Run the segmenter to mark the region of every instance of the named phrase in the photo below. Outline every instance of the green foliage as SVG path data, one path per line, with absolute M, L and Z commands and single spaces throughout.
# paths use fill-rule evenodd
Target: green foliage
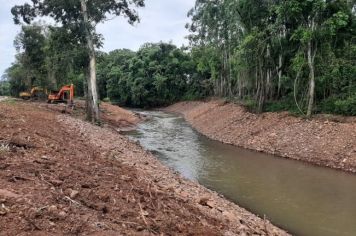
M 352 107 L 356 84 L 355 80 L 356 76 L 356 26 L 355 5 L 354 1 L 338 0 L 334 1 L 314 0 L 266 1 L 231 0 L 210 1 L 197 0 L 194 8 L 188 13 L 193 22 L 186 27 L 191 31 L 190 40 L 192 51 L 195 55 L 198 70 L 209 77 L 213 85 L 214 95 L 238 99 L 242 102 L 253 99 L 248 106 L 255 106 L 254 111 L 275 111 L 286 110 L 303 112 L 310 111 L 310 102 L 315 112 L 333 112 L 348 115 L 354 114 Z M 311 85 L 312 77 L 316 85 L 313 90 Z
M 323 101 L 320 106 L 320 111 L 324 112 L 325 113 L 345 115 L 345 114 L 356 116 L 356 94 L 352 96 L 345 99 L 329 98 L 328 99 Z
M 338 0 L 333 1 L 313 0 L 265 1 L 234 0 L 212 1 L 196 0 L 196 5 L 188 14 L 192 21 L 187 27 L 190 31 L 190 48 L 180 48 L 168 43 L 146 43 L 136 52 L 125 49 L 116 50 L 110 53 L 96 52 L 97 62 L 97 78 L 99 97 L 117 104 L 138 107 L 150 107 L 167 105 L 179 100 L 192 100 L 214 95 L 228 98 L 243 104 L 250 110 L 259 112 L 288 110 L 294 113 L 305 113 L 311 100 L 315 112 L 323 112 L 350 115 L 355 115 L 356 74 L 356 26 L 355 5 L 354 1 Z M 15 63 L 7 70 L 6 75 L 11 94 L 17 95 L 19 91 L 27 90 L 34 85 L 58 88 L 65 83 L 75 83 L 77 96 L 84 95 L 88 70 L 88 53 L 86 47 L 79 1 L 35 0 L 32 5 L 15 6 L 12 11 L 16 22 L 31 22 L 35 16 L 53 16 L 63 27 L 51 27 L 36 25 L 24 27 L 15 42 L 18 52 Z M 143 0 L 130 1 L 94 0 L 87 2 L 91 21 L 97 23 L 107 19 L 109 13 L 113 15 L 125 14 L 131 22 L 138 20 L 136 12 L 130 7 L 143 5 Z M 103 39 L 90 27 L 96 47 L 100 48 Z M 312 77 L 315 81 L 314 96 L 310 95 Z
M 14 44 L 17 50 L 16 61 L 5 73 L 4 77 L 8 80 L 10 87 L 10 94 L 17 97 L 21 91 L 30 91 L 32 87 L 37 86 L 43 87 L 52 90 L 58 90 L 62 85 L 74 83 L 76 96 L 84 96 L 84 69 L 87 62 L 87 56 L 84 48 L 73 41 L 72 35 L 67 31 L 62 28 L 56 27 L 48 27 L 44 25 L 33 24 L 35 25 L 23 26 L 21 31 L 16 38 Z
M 0 79 L 0 96 L 10 96 L 10 83 L 7 81 L 1 81 Z
M 207 90 L 200 79 L 201 78 L 195 69 L 195 66 L 189 53 L 171 44 L 163 43 L 152 44 L 151 42 L 144 45 L 135 53 L 129 50 L 117 50 L 103 56 L 98 64 L 98 80 L 104 82 L 99 82 L 100 86 L 101 96 L 106 95 L 112 102 L 126 106 L 143 107 L 150 107 L 167 105 L 184 98 L 190 98 L 190 99 L 203 97 Z M 106 87 L 102 87 L 106 84 Z

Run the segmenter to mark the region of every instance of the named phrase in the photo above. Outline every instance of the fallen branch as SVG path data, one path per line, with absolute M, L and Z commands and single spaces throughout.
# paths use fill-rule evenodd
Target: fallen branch
M 65 196 L 64 199 L 67 200 L 72 203 L 79 206 L 82 205 L 80 203 L 74 200 L 67 196 Z
M 138 204 L 140 208 L 140 213 L 141 217 L 143 220 L 146 226 L 148 227 L 148 224 L 144 215 L 142 207 L 140 203 L 138 203 Z

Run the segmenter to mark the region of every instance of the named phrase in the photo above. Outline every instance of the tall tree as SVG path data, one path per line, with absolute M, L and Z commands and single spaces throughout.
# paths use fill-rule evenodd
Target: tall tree
M 132 8 L 137 7 L 144 7 L 144 0 L 82 0 L 78 1 L 66 0 L 32 0 L 32 5 L 26 3 L 22 5 L 17 5 L 13 7 L 11 11 L 14 16 L 14 23 L 19 24 L 21 19 L 28 24 L 38 16 L 47 16 L 51 17 L 57 22 L 61 23 L 63 27 L 73 32 L 82 40 L 83 44 L 87 44 L 87 49 L 89 60 L 89 66 L 88 64 L 89 74 L 87 81 L 88 91 L 87 100 L 90 104 L 87 112 L 88 118 L 95 122 L 100 121 L 98 102 L 97 86 L 96 81 L 96 76 L 95 45 L 99 45 L 100 37 L 96 37 L 95 28 L 96 24 L 103 22 L 110 18 L 112 15 L 117 16 L 123 15 L 128 18 L 128 22 L 131 24 L 139 20 L 137 12 Z
M 242 100 L 260 112 L 271 107 L 298 107 L 301 112 L 310 116 L 322 106 L 328 102 L 332 101 L 334 108 L 346 106 L 340 110 L 352 110 L 353 99 L 356 98 L 351 88 L 355 76 L 350 76 L 350 72 L 355 70 L 355 66 L 350 66 L 354 60 L 351 54 L 355 45 L 355 0 L 335 0 L 331 1 L 319 0 L 258 0 L 254 1 L 246 0 L 196 0 L 195 7 L 187 14 L 192 18 L 192 23 L 188 27 L 192 33 L 189 37 L 193 51 L 199 53 L 198 68 L 203 68 L 210 73 L 216 95 Z M 336 83 L 349 92 L 345 93 L 335 92 L 331 85 Z

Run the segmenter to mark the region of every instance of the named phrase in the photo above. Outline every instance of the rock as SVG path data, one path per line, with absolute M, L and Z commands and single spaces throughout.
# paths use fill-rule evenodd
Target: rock
M 238 219 L 234 214 L 228 211 L 225 211 L 222 213 L 230 222 L 235 221 Z
M 66 218 L 67 217 L 67 213 L 63 211 L 59 212 L 58 216 L 62 219 Z
M 53 213 L 57 213 L 58 209 L 57 206 L 53 205 L 52 204 L 49 208 L 48 206 L 48 212 Z
M 49 182 L 55 186 L 57 186 L 57 187 L 63 184 L 63 181 L 54 179 L 47 181 Z
M 180 196 L 184 198 L 188 198 L 189 197 L 189 193 L 185 191 L 183 191 L 179 193 Z
M 0 209 L 0 215 L 3 216 L 7 214 L 10 210 L 3 204 L 1 204 Z
M 213 200 L 208 200 L 206 203 L 206 205 L 210 207 L 211 208 L 215 208 L 216 204 Z
M 211 199 L 208 197 L 202 197 L 201 199 L 200 197 L 199 203 L 200 205 L 207 206 L 207 202 Z
M 74 199 L 75 198 L 79 195 L 79 191 L 73 190 L 72 190 L 70 194 L 70 198 Z

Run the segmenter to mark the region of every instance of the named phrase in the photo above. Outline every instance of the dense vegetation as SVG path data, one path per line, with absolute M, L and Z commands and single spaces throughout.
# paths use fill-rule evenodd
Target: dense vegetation
M 143 107 L 149 107 L 167 105 L 179 100 L 188 98 L 192 99 L 201 98 L 209 95 L 209 81 L 199 80 L 203 77 L 195 71 L 195 65 L 189 52 L 168 43 L 144 44 L 136 53 L 127 49 L 113 51 L 109 53 L 97 52 L 97 69 L 98 91 L 100 99 L 109 99 L 115 103 L 128 106 Z M 74 83 L 77 96 L 84 96 L 85 78 L 87 60 L 85 48 L 79 46 L 71 41 L 71 36 L 62 28 L 39 25 L 22 26 L 22 31 L 15 40 L 15 45 L 18 50 L 16 61 L 6 72 L 5 76 L 10 83 L 11 95 L 17 96 L 21 91 L 25 91 L 34 86 L 45 87 L 51 89 L 55 89 L 65 84 Z
M 15 25 L 20 23 L 30 24 L 38 17 L 50 17 L 54 21 L 62 25 L 61 30 L 66 36 L 69 35 L 69 41 L 73 44 L 70 46 L 77 46 L 80 52 L 86 53 L 73 56 L 82 56 L 82 60 L 86 60 L 85 66 L 86 72 L 84 73 L 86 82 L 84 85 L 84 89 L 86 100 L 86 109 L 87 119 L 95 123 L 100 123 L 100 116 L 98 94 L 97 90 L 96 65 L 96 52 L 95 47 L 100 47 L 102 41 L 102 37 L 96 33 L 96 25 L 117 16 L 122 16 L 126 18 L 131 25 L 139 20 L 136 8 L 144 7 L 144 0 L 78 0 L 74 1 L 62 0 L 31 0 L 30 4 L 26 2 L 22 4 L 13 6 L 11 11 Z M 37 52 L 41 53 L 45 50 L 42 49 Z M 55 58 L 49 63 L 56 62 Z M 33 41 L 35 45 L 39 43 L 37 41 Z M 30 49 L 26 48 L 28 53 Z M 60 34 L 56 35 L 60 38 Z M 42 73 L 42 69 L 38 68 Z
M 195 65 L 189 53 L 171 44 L 163 43 L 153 44 L 149 43 L 142 46 L 136 53 L 129 50 L 117 50 L 107 54 L 103 54 L 100 58 L 98 69 L 99 90 L 102 97 L 107 97 L 113 102 L 128 106 L 143 107 L 150 107 L 168 105 L 182 99 L 191 99 L 202 98 L 209 95 L 210 90 L 203 86 L 204 80 L 195 71 Z
M 356 115 L 356 34 L 355 1 L 341 0 L 328 1 L 322 0 L 258 0 L 254 1 L 246 0 L 215 0 L 209 1 L 197 0 L 195 8 L 188 12 L 193 22 L 188 26 L 192 33 L 190 37 L 194 52 L 201 54 L 198 69 L 210 72 L 216 95 L 249 101 L 259 111 L 298 108 L 300 112 L 309 115 L 314 111 L 348 114 Z
M 343 0 L 328 1 L 320 0 L 299 0 L 285 1 L 259 0 L 255 1 L 243 0 L 215 0 L 209 1 L 197 0 L 195 6 L 188 14 L 192 21 L 187 27 L 192 32 L 189 36 L 190 46 L 186 48 L 180 48 L 168 43 L 146 43 L 136 53 L 125 48 L 108 53 L 97 51 L 97 82 L 99 97 L 122 105 L 140 107 L 149 107 L 166 105 L 182 99 L 197 99 L 213 95 L 227 98 L 244 104 L 259 112 L 265 111 L 288 110 L 307 115 L 322 112 L 350 115 L 356 115 L 356 14 L 355 1 Z M 18 51 L 16 61 L 6 72 L 7 84 L 0 84 L 0 92 L 10 90 L 13 96 L 35 85 L 53 88 L 69 83 L 75 83 L 77 96 L 85 96 L 88 73 L 88 55 L 85 44 L 78 44 L 78 35 L 64 27 L 52 27 L 33 24 L 24 27 L 14 43 Z M 95 44 L 98 49 L 101 45 L 101 35 L 95 35 Z
M 76 87 L 76 93 L 79 97 L 84 95 L 83 86 L 84 80 L 82 74 L 86 70 L 87 58 L 84 48 L 73 42 L 75 41 L 67 31 L 62 28 L 56 27 L 51 27 L 35 24 L 30 26 L 23 26 L 21 32 L 15 39 L 14 44 L 17 51 L 16 60 L 11 67 L 6 70 L 4 77 L 7 78 L 10 85 L 10 94 L 15 97 L 22 91 L 30 90 L 34 86 L 39 86 L 55 90 L 64 84 L 73 83 Z
M 0 81 L 0 96 L 6 96 L 10 95 L 10 85 L 8 81 Z

